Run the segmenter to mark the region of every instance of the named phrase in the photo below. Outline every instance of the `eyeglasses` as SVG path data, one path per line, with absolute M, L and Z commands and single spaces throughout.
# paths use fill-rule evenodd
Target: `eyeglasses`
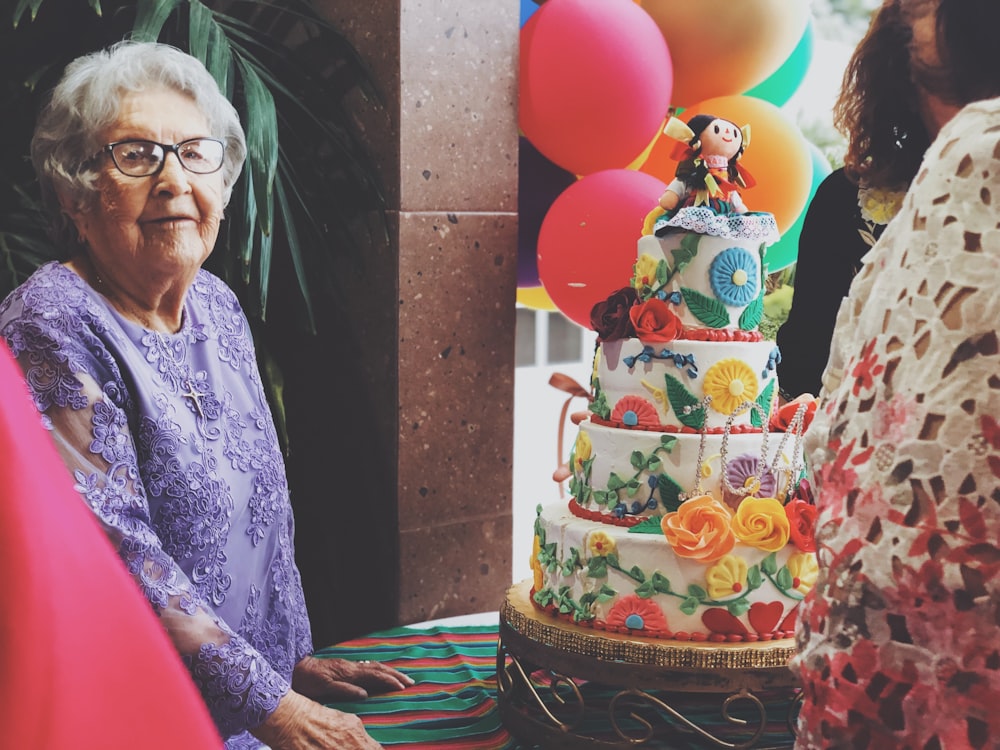
M 115 142 L 106 145 L 103 150 L 109 153 L 117 169 L 125 175 L 133 177 L 142 177 L 156 175 L 163 169 L 167 152 L 173 152 L 185 170 L 198 174 L 207 174 L 217 172 L 223 164 L 225 149 L 224 142 L 213 138 L 193 138 L 174 145 L 168 145 L 146 140 L 132 140 Z

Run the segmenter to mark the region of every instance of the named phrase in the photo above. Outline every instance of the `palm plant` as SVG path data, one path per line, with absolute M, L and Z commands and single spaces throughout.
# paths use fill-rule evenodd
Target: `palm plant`
M 45 239 L 45 219 L 40 210 L 31 170 L 25 157 L 33 121 L 41 99 L 70 59 L 128 36 L 171 43 L 201 60 L 239 110 L 247 133 L 248 155 L 244 171 L 234 190 L 224 230 L 208 266 L 234 287 L 252 320 L 265 320 L 269 307 L 269 288 L 276 263 L 285 264 L 298 292 L 297 299 L 281 302 L 296 305 L 296 319 L 314 332 L 313 294 L 331 287 L 330 260 L 339 253 L 361 248 L 373 239 L 369 217 L 380 216 L 384 201 L 378 177 L 354 126 L 347 96 L 360 96 L 378 105 L 367 69 L 347 39 L 321 17 L 306 0 L 229 0 L 217 2 L 194 0 L 16 0 L 10 26 L 0 26 L 0 72 L 4 110 L 14 117 L 0 162 L 0 299 L 42 262 L 59 254 Z

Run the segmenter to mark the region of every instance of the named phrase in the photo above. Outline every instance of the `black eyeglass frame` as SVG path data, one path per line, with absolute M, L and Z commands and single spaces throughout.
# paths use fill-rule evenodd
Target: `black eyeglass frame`
M 210 137 L 197 137 L 184 140 L 176 144 L 164 144 L 146 139 L 127 139 L 106 144 L 101 150 L 110 155 L 113 164 L 124 176 L 139 178 L 158 175 L 164 168 L 168 153 L 174 153 L 183 169 L 194 174 L 212 174 L 220 170 L 225 162 L 225 142 L 221 139 Z M 139 175 L 129 173 L 119 164 L 114 151 L 115 147 L 132 143 L 148 144 L 159 147 L 163 153 L 158 166 L 153 171 Z M 218 166 L 206 171 L 199 171 L 191 168 L 182 157 L 180 149 L 184 146 L 193 142 L 207 142 L 205 141 L 217 143 L 222 149 L 222 157 Z

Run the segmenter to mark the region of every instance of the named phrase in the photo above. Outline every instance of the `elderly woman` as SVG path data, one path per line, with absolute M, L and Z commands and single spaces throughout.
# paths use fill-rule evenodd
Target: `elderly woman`
M 210 254 L 247 149 L 237 114 L 199 61 L 166 45 L 124 42 L 71 63 L 40 117 L 32 144 L 32 159 L 68 261 L 43 265 L 0 305 L 0 328 L 26 376 L 36 404 L 83 496 L 176 646 L 229 748 L 378 748 L 356 717 L 332 710 L 312 698 L 362 698 L 369 691 L 399 690 L 413 681 L 384 665 L 313 658 L 310 627 L 293 549 L 293 523 L 283 463 L 261 381 L 246 320 L 232 291 L 200 266 Z M 135 684 L 156 701 L 156 685 Z

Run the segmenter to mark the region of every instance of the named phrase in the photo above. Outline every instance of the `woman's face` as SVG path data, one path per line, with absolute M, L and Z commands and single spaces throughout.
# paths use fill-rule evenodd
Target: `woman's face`
M 101 153 L 96 198 L 86 210 L 72 210 L 71 215 L 97 267 L 112 271 L 122 283 L 156 280 L 168 283 L 172 280 L 190 279 L 212 251 L 219 231 L 223 208 L 223 179 L 221 170 L 210 174 L 197 174 L 183 169 L 176 153 L 167 152 L 161 171 L 156 175 L 141 177 L 127 176 L 118 170 L 109 154 Z M 193 138 L 213 136 L 204 117 L 192 99 L 178 92 L 163 88 L 130 93 L 123 96 L 117 121 L 100 133 L 102 144 L 138 138 L 171 145 Z

